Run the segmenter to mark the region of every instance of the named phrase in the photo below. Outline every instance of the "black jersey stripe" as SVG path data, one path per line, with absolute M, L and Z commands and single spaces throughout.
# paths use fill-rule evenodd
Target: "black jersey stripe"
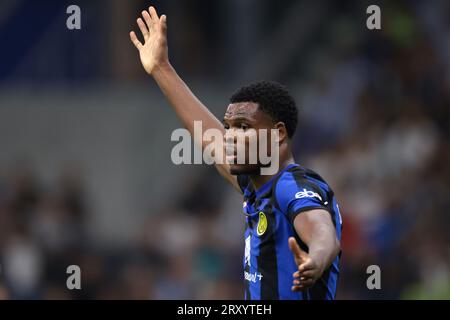
M 325 300 L 327 295 L 328 289 L 328 282 L 329 280 L 331 267 L 329 267 L 323 274 L 321 278 L 314 284 L 312 288 L 309 289 L 310 297 L 313 300 Z
M 244 279 L 244 288 L 245 296 L 246 300 L 252 300 L 251 294 L 249 286 L 249 282 L 248 281 Z M 245 272 L 250 272 L 250 270 L 248 266 L 248 265 L 244 268 Z
M 262 276 L 260 290 L 260 299 L 265 300 L 279 300 L 278 281 L 278 267 L 276 250 L 275 233 L 273 229 L 275 225 L 275 217 L 272 211 L 272 206 L 267 206 L 265 213 L 267 220 L 267 231 L 262 235 L 259 250 L 259 255 L 257 259 L 258 269 Z

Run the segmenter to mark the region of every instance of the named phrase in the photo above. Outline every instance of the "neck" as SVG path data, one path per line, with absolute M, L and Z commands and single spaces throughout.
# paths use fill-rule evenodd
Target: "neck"
M 296 163 L 293 156 L 290 152 L 284 159 L 280 159 L 280 166 L 278 172 L 273 175 L 250 175 L 250 179 L 253 185 L 255 190 L 258 189 L 276 175 L 287 166 L 290 164 Z

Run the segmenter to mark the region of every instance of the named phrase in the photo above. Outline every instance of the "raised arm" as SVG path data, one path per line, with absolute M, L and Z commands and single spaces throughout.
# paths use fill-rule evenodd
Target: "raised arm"
M 224 133 L 224 128 L 221 122 L 202 104 L 178 75 L 170 63 L 168 57 L 167 32 L 167 19 L 165 15 L 159 17 L 155 9 L 151 6 L 147 12 L 145 9 L 142 13 L 142 18 L 137 18 L 137 23 L 144 39 L 144 45 L 139 40 L 134 31 L 130 32 L 130 36 L 131 40 L 138 50 L 143 67 L 148 74 L 152 75 L 161 90 L 186 128 L 193 136 L 194 125 L 194 121 L 202 121 L 203 130 L 214 128 L 220 130 Z M 225 164 L 216 164 L 216 167 L 221 175 L 225 178 L 240 192 L 236 177 L 230 174 L 229 165 Z M 209 143 L 202 141 L 202 149 Z

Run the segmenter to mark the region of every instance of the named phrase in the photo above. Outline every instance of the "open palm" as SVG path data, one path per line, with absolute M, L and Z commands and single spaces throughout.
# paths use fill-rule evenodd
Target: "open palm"
M 310 256 L 300 248 L 297 242 L 294 237 L 290 237 L 288 240 L 289 247 L 293 254 L 295 262 L 298 267 L 297 271 L 293 273 L 293 282 L 292 291 L 302 291 L 306 290 L 314 285 L 316 281 L 320 278 L 323 272 L 316 263 L 312 260 Z
M 137 23 L 144 39 L 144 44 L 141 43 L 137 37 L 134 31 L 130 32 L 130 39 L 139 51 L 141 62 L 148 75 L 153 73 L 154 69 L 168 61 L 167 36 L 166 37 L 167 30 L 166 17 L 164 14 L 159 18 L 157 13 L 154 7 L 150 7 L 148 11 L 144 10 L 142 13 L 142 18 L 137 18 Z

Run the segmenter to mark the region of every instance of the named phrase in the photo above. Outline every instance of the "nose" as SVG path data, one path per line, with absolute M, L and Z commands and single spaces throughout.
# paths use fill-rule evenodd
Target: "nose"
M 237 130 L 235 129 L 230 129 L 232 128 L 225 130 L 224 138 L 224 142 L 227 144 L 235 144 L 237 140 Z

